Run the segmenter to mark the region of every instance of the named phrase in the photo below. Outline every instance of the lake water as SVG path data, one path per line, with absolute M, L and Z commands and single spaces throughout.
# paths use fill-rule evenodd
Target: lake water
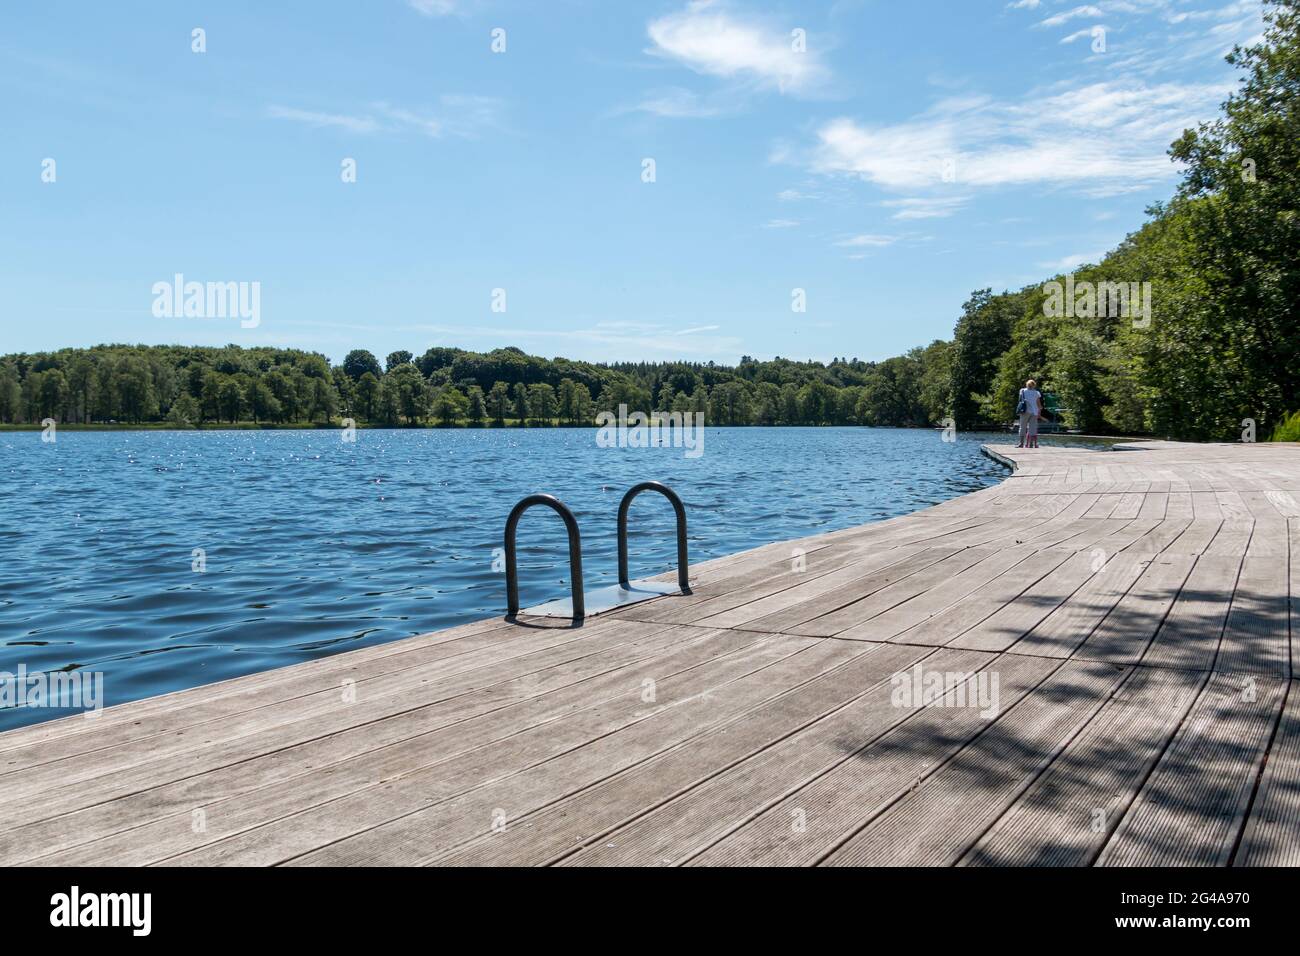
M 681 448 L 601 448 L 594 429 L 362 430 L 350 444 L 336 431 L 60 432 L 55 443 L 43 443 L 39 432 L 0 433 L 0 672 L 45 672 L 78 668 L 103 674 L 103 704 L 112 704 L 294 663 L 505 612 L 504 575 L 492 569 L 507 512 L 520 497 L 540 491 L 556 494 L 573 510 L 582 528 L 587 589 L 616 581 L 616 507 L 624 490 L 642 480 L 661 480 L 686 501 L 693 562 L 769 543 L 896 516 L 995 483 L 1007 470 L 978 453 L 980 442 L 1008 437 L 970 434 L 945 444 L 936 431 L 853 428 L 707 428 L 703 456 L 688 459 Z M 567 595 L 567 543 L 557 515 L 534 508 L 519 525 L 522 606 Z M 661 497 L 647 493 L 632 508 L 630 546 L 633 578 L 670 570 L 675 558 L 671 507 Z M 65 715 L 67 709 L 0 708 L 0 730 Z

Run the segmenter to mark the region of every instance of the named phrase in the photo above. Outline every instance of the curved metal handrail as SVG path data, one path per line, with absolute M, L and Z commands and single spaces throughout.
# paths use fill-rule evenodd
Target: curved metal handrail
M 620 585 L 625 589 L 630 589 L 628 561 L 627 518 L 630 505 L 633 499 L 643 491 L 655 491 L 666 497 L 671 503 L 676 513 L 678 581 L 682 593 L 690 593 L 688 575 L 687 523 L 684 503 L 672 489 L 660 482 L 648 481 L 634 485 L 624 496 L 618 508 L 618 529 L 617 533 L 619 578 Z
M 576 519 L 570 510 L 557 498 L 548 494 L 534 494 L 523 499 L 514 506 L 507 519 L 504 538 L 506 557 L 506 573 L 508 608 L 507 618 L 513 618 L 519 614 L 518 578 L 516 559 L 516 534 L 518 522 L 525 511 L 536 505 L 544 505 L 556 511 L 564 521 L 568 535 L 573 621 L 581 621 L 585 616 L 580 533 Z

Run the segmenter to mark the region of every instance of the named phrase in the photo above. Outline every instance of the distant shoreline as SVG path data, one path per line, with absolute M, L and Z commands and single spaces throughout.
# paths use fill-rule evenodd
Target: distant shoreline
M 338 422 L 318 423 L 210 423 L 193 426 L 181 426 L 166 422 L 148 422 L 139 424 L 119 423 L 61 423 L 56 426 L 58 431 L 92 432 L 97 431 L 167 431 L 184 432 L 207 431 L 339 431 L 346 427 Z M 504 425 L 488 422 L 474 424 L 464 421 L 448 425 L 434 423 L 402 425 L 391 425 L 379 423 L 356 423 L 357 430 L 390 430 L 411 431 L 434 430 L 510 430 L 599 429 L 598 424 L 577 424 L 561 423 L 520 425 L 516 420 L 508 420 Z M 894 426 L 782 424 L 712 425 L 706 427 L 730 427 L 754 429 L 817 428 L 887 428 L 893 430 L 939 430 L 938 426 Z M 40 432 L 45 427 L 38 423 L 0 423 L 0 432 Z M 991 426 L 968 431 L 997 432 L 1002 430 Z M 658 421 L 651 419 L 649 425 Z
M 166 422 L 136 424 L 68 423 L 57 425 L 57 431 L 78 432 L 211 432 L 234 431 L 341 431 L 346 427 L 339 423 L 211 423 L 199 426 L 180 426 Z M 489 430 L 495 431 L 510 430 L 546 431 L 551 430 L 600 430 L 595 423 L 575 425 L 566 423 L 521 425 L 515 420 L 508 420 L 504 426 L 489 422 L 476 425 L 467 422 L 445 425 L 435 423 L 404 425 L 356 423 L 356 430 L 427 431 Z M 781 430 L 795 428 L 839 428 L 917 431 L 941 431 L 940 426 L 835 424 L 812 425 L 806 424 L 785 424 L 709 425 L 705 427 Z M 1040 440 L 1090 441 L 1111 443 L 1160 440 L 1151 435 L 1090 435 L 1066 433 L 1042 433 Z M 38 433 L 44 430 L 42 425 L 25 423 L 0 423 L 0 433 Z M 1013 436 L 1015 432 L 993 425 L 983 425 L 958 431 L 963 434 L 1001 434 Z

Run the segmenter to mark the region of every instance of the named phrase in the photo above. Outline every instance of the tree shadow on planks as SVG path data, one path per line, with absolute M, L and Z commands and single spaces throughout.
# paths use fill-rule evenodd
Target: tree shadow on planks
M 873 847 L 881 862 L 912 863 L 916 846 L 932 846 L 925 862 L 979 865 L 1058 866 L 1149 864 L 1213 865 L 1230 861 L 1240 839 L 1281 698 L 1282 681 L 1256 680 L 1256 700 L 1241 701 L 1242 683 L 1232 677 L 1072 660 L 984 728 L 969 720 L 947 720 L 920 712 L 853 758 L 873 764 L 892 779 L 897 803 L 866 823 L 863 834 L 888 821 L 902 836 L 894 847 Z M 1249 841 L 1254 858 L 1265 859 L 1289 838 L 1293 854 L 1296 836 L 1282 832 L 1283 814 Z M 1274 797 L 1295 807 L 1300 780 L 1278 780 Z M 1105 669 L 1133 671 L 1123 684 L 1103 690 Z M 948 845 L 936 859 L 929 833 L 942 831 Z
M 1285 711 L 1277 729 L 1270 752 L 1266 773 L 1254 797 L 1242 840 L 1232 862 L 1234 866 L 1300 866 L 1300 776 L 1300 743 L 1300 709 L 1296 705 L 1297 685 L 1291 682 Z
M 866 825 L 856 839 L 873 843 L 862 862 L 877 864 L 951 864 L 986 831 L 1073 729 L 1105 700 L 1129 669 L 1101 662 L 1062 662 L 1025 658 L 1013 660 L 1004 657 L 989 664 L 981 673 L 1000 676 L 997 715 L 981 717 L 980 700 L 965 705 L 951 696 L 917 709 L 886 735 L 851 756 L 861 769 L 851 772 L 863 781 L 862 806 L 877 808 L 896 801 L 877 816 L 860 821 Z M 894 837 L 872 837 L 872 829 Z

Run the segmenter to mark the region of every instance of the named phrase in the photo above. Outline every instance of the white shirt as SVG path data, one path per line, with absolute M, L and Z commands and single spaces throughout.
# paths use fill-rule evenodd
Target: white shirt
M 1019 395 L 1026 403 L 1026 411 L 1028 414 L 1037 415 L 1041 414 L 1041 394 L 1037 389 L 1025 388 L 1021 388 Z

